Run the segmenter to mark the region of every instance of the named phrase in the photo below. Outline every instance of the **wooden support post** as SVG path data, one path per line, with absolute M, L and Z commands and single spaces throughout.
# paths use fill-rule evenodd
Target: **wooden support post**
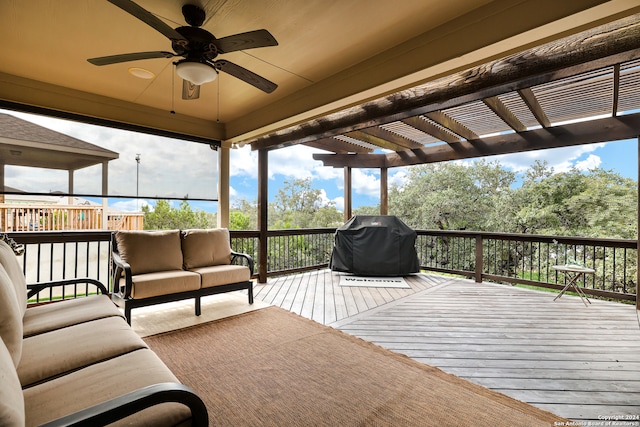
M 73 205 L 74 181 L 74 170 L 69 170 L 68 173 L 68 198 L 67 196 L 68 201 L 67 202 L 69 206 Z M 103 168 L 104 170 L 104 166 L 103 164 Z
M 102 214 L 101 229 L 106 230 L 108 229 L 108 197 L 107 199 L 108 191 L 108 161 L 102 162 Z M 69 193 L 73 193 L 73 189 Z
M 380 184 L 380 215 L 388 215 L 388 168 L 384 167 L 380 169 L 381 173 Z
M 266 283 L 267 279 L 267 263 L 268 259 L 267 255 L 268 221 L 268 151 L 263 149 L 258 151 L 258 220 L 259 236 L 258 259 L 258 283 Z
M 351 167 L 346 166 L 344 169 L 344 213 L 343 217 L 345 223 L 351 218 L 352 214 L 352 184 Z
M 475 283 L 482 283 L 483 261 L 483 239 L 481 235 L 476 235 L 475 262 Z
M 217 221 L 217 228 L 229 228 L 229 212 L 230 208 L 229 195 L 230 165 L 230 147 L 222 146 L 218 148 L 218 198 Z

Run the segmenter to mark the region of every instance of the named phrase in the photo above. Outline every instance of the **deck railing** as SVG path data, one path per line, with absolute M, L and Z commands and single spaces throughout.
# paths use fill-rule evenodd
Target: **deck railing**
M 271 230 L 267 231 L 267 276 L 273 276 L 323 268 L 328 266 L 333 244 L 335 228 L 320 228 L 318 229 L 303 229 Z M 260 235 L 258 231 L 231 231 L 232 249 L 252 255 L 257 262 L 259 258 L 258 253 Z
M 0 206 L 0 232 L 13 232 L 30 231 L 34 232 L 80 230 L 98 230 L 103 229 L 103 206 L 83 205 L 19 204 L 3 203 Z M 107 211 L 107 229 L 112 230 L 143 230 L 144 213 L 124 213 Z
M 561 289 L 566 284 L 564 275 L 552 269 L 551 265 L 561 265 L 567 262 L 577 262 L 595 270 L 595 274 L 582 278 L 578 283 L 586 293 L 621 300 L 636 300 L 637 242 L 633 240 L 587 238 L 459 231 L 418 230 L 416 246 L 422 270 L 467 276 L 479 282 L 488 281 Z M 19 243 L 25 244 L 25 254 L 19 257 L 28 283 L 79 277 L 88 277 L 99 280 L 111 289 L 110 268 L 110 231 L 67 231 L 63 232 L 30 232 L 8 233 Z M 328 267 L 333 245 L 335 229 L 319 229 L 272 230 L 267 233 L 267 277 Z M 252 255 L 257 262 L 259 258 L 259 231 L 231 231 L 231 245 L 234 250 Z
M 563 265 L 567 263 L 575 263 L 595 270 L 594 274 L 584 275 L 577 284 L 589 294 L 624 300 L 635 300 L 637 289 L 637 240 L 605 239 L 497 233 L 484 233 L 464 231 L 449 231 L 417 230 L 418 237 L 416 245 L 423 270 L 458 274 L 473 278 L 478 282 L 489 281 L 529 285 L 554 289 L 562 289 L 566 283 L 564 274 L 553 269 L 552 265 Z
M 8 233 L 16 242 L 24 245 L 24 254 L 18 257 L 24 273 L 27 283 L 34 283 L 82 277 L 86 277 L 98 280 L 112 290 L 110 275 L 111 245 L 111 231 L 66 231 L 64 232 L 30 232 Z M 53 299 L 67 295 L 85 295 L 95 292 L 95 288 L 79 284 L 68 286 L 64 289 L 46 293 L 42 292 L 34 298 L 34 302 Z

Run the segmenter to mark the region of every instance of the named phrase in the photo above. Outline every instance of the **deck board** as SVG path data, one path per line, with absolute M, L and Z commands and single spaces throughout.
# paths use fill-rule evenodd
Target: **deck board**
M 263 285 L 255 285 L 256 298 L 275 305 L 285 304 L 284 308 L 439 368 L 445 371 L 584 424 L 589 421 L 600 422 L 603 416 L 640 416 L 640 323 L 635 306 L 596 300 L 586 308 L 578 297 L 566 295 L 554 302 L 552 293 L 486 283 L 478 284 L 470 280 L 427 274 L 419 274 L 406 278 L 412 289 L 340 287 L 338 274 L 326 270 L 272 279 Z M 313 300 L 313 310 L 308 308 Z

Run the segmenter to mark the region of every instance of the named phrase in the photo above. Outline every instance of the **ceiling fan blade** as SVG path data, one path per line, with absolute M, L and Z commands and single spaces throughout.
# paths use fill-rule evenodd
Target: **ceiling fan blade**
M 271 93 L 277 88 L 276 84 L 234 63 L 224 60 L 219 60 L 215 62 L 216 68 L 237 78 L 267 93 Z
M 137 4 L 130 0 L 107 0 L 111 3 L 119 7 L 131 15 L 142 21 L 167 37 L 172 40 L 186 40 L 183 36 L 174 29 L 151 13 Z
M 186 80 L 183 80 L 182 99 L 189 100 L 198 99 L 200 95 L 200 86 L 192 83 Z
M 94 65 L 100 66 L 107 65 L 124 62 L 139 60 L 159 58 L 171 58 L 175 56 L 175 54 L 170 52 L 158 51 L 153 51 L 151 52 L 142 52 L 122 54 L 100 57 L 87 59 L 87 61 Z
M 225 37 L 218 39 L 214 42 L 220 53 L 227 53 L 235 51 L 271 46 L 277 46 L 278 42 L 266 29 L 262 29 Z

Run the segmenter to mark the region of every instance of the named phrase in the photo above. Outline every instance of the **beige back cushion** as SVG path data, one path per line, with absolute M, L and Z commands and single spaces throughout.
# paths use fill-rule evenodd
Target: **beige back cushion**
M 14 287 L 3 267 L 0 266 L 0 337 L 6 346 L 15 368 L 18 366 L 22 353 L 23 329 L 22 312 L 19 307 Z
M 23 393 L 12 358 L 3 341 L 0 339 L 0 426 L 21 427 L 25 425 L 25 413 Z
M 178 270 L 182 269 L 183 260 L 181 251 L 180 230 L 169 230 L 167 231 L 120 231 L 116 233 L 116 240 L 119 252 L 123 260 L 129 264 L 133 275 L 162 271 L 174 270 Z
M 26 280 L 23 273 L 17 258 L 10 246 L 4 241 L 0 240 L 0 265 L 2 265 L 7 273 L 14 287 L 19 307 L 23 316 L 26 310 L 27 304 L 27 293 Z
M 184 267 L 187 269 L 218 265 L 228 265 L 231 261 L 231 252 L 229 232 L 227 228 L 220 228 L 218 229 L 196 229 L 183 231 L 182 248 L 184 260 Z

